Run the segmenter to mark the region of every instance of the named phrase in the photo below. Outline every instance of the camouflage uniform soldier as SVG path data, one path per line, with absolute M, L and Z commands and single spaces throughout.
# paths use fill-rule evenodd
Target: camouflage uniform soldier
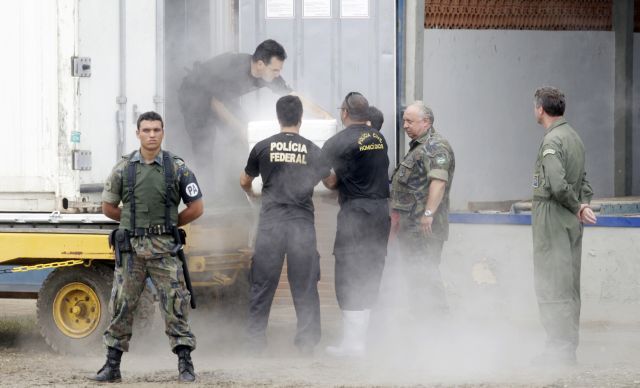
M 420 306 L 414 306 L 417 313 L 432 312 L 448 312 L 444 288 L 439 269 L 443 244 L 448 238 L 449 194 L 454 174 L 455 162 L 453 150 L 447 140 L 432 127 L 434 119 L 432 110 L 417 100 L 404 111 L 403 125 L 406 132 L 411 139 L 410 148 L 403 160 L 397 167 L 392 177 L 391 197 L 392 219 L 392 235 L 397 235 L 399 249 L 404 271 L 415 298 L 414 304 L 419 300 Z
M 542 323 L 547 333 L 546 350 L 532 361 L 536 364 L 573 364 L 576 360 L 576 351 L 579 339 L 581 250 L 583 230 L 582 223 L 596 223 L 596 217 L 588 205 L 593 194 L 591 187 L 586 179 L 584 146 L 579 136 L 563 117 L 565 106 L 564 94 L 556 88 L 544 87 L 535 92 L 535 113 L 537 122 L 545 128 L 546 132 L 538 153 L 533 179 L 532 224 L 534 252 L 534 280 Z
M 107 382 L 120 381 L 120 360 L 123 352 L 128 350 L 134 315 L 148 276 L 160 294 L 160 305 L 172 349 L 179 357 L 179 381 L 195 381 L 195 376 L 190 354 L 197 344 L 189 328 L 188 317 L 190 294 L 186 289 L 180 259 L 169 254 L 176 245 L 174 228 L 188 223 L 199 217 L 203 211 L 202 195 L 195 177 L 180 158 L 160 149 L 164 132 L 162 117 L 154 112 L 146 112 L 138 118 L 136 134 L 140 141 L 140 149 L 125 157 L 114 168 L 106 182 L 102 196 L 103 202 L 102 208 L 105 215 L 120 222 L 119 230 L 127 241 L 118 247 L 114 281 L 110 305 L 112 320 L 104 335 L 104 342 L 108 348 L 107 362 L 91 380 Z M 188 206 L 178 214 L 178 206 L 181 200 Z M 173 171 L 165 171 L 165 166 L 170 166 Z M 124 207 L 117 207 L 121 201 Z

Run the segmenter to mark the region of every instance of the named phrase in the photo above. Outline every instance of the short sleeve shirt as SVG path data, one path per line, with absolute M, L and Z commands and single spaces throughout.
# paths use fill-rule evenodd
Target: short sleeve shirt
M 205 89 L 211 96 L 223 101 L 227 101 L 235 99 L 245 94 L 263 87 L 267 87 L 278 95 L 284 95 L 289 94 L 292 90 L 286 83 L 281 76 L 277 77 L 270 82 L 265 81 L 261 78 L 254 77 L 251 73 L 251 55 L 242 53 L 224 53 L 213 58 L 203 63 L 195 65 L 194 69 L 190 75 L 186 78 L 188 84 L 193 87 Z
M 136 202 L 137 208 L 156 209 L 162 216 L 164 222 L 164 208 L 166 193 L 164 185 L 163 153 L 167 151 L 161 151 L 151 164 L 141 163 L 141 156 L 138 150 L 118 162 L 105 182 L 102 197 L 103 201 L 117 206 L 123 201 L 123 217 L 120 228 L 129 229 L 131 225 L 122 225 L 130 218 L 125 215 L 129 212 L 130 201 L 128 187 L 124 187 L 122 175 L 127 174 L 127 167 L 130 161 L 136 164 L 136 189 L 144 185 L 152 185 L 156 189 L 148 190 L 146 195 L 140 195 L 140 190 L 135 191 Z M 169 154 L 173 163 L 174 173 L 174 190 L 176 190 L 175 198 L 169 200 L 175 201 L 173 210 L 176 214 L 180 199 L 187 204 L 202 198 L 202 193 L 195 176 L 186 165 L 183 160 L 174 155 Z M 167 235 L 154 236 L 156 235 L 132 238 L 131 243 L 137 255 L 147 258 L 158 258 L 171 251 L 175 243 L 173 236 Z
M 387 142 L 381 133 L 365 125 L 352 125 L 330 138 L 324 145 L 322 150 L 326 159 L 334 170 L 338 179 L 338 186 L 340 203 L 353 199 L 382 199 L 389 198 L 389 186 L 388 171 L 389 163 Z
M 314 209 L 312 198 L 314 187 L 319 183 L 321 179 L 329 175 L 330 169 L 321 152 L 320 148 L 309 140 L 295 133 L 281 132 L 257 143 L 251 151 L 244 172 L 251 177 L 261 176 L 263 182 L 262 195 L 261 223 L 297 218 L 314 219 Z
M 128 162 L 138 163 L 137 170 L 155 170 L 155 173 L 161 173 L 163 164 L 163 150 L 159 153 L 151 164 L 141 163 L 141 155 L 139 150 L 130 155 L 124 157 L 116 165 L 105 182 L 102 194 L 102 201 L 118 206 L 123 198 L 126 187 L 123 191 L 123 174 L 126 174 Z M 173 176 L 177 178 L 178 189 L 180 197 L 185 204 L 189 203 L 202 198 L 202 193 L 200 187 L 194 174 L 180 158 L 172 155 L 174 170 Z

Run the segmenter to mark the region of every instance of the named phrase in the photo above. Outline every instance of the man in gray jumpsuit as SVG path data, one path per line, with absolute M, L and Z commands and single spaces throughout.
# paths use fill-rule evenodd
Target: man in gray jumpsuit
M 583 224 L 593 224 L 597 220 L 589 204 L 593 193 L 585 173 L 585 149 L 580 137 L 564 118 L 565 96 L 560 90 L 550 87 L 541 87 L 535 93 L 535 114 L 537 121 L 546 131 L 538 153 L 533 179 L 532 223 L 534 254 L 534 279 L 541 320 L 547 334 L 545 351 L 533 360 L 534 364 L 542 365 L 575 364 L 579 339 L 581 248 L 582 244 Z

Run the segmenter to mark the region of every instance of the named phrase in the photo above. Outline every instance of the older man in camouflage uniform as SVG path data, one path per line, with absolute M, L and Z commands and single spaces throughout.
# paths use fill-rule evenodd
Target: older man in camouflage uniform
M 433 317 L 433 313 L 446 313 L 448 309 L 444 288 L 439 269 L 443 245 L 448 237 L 449 194 L 454 173 L 455 165 L 454 153 L 448 141 L 433 128 L 434 116 L 432 110 L 419 100 L 407 107 L 403 116 L 403 126 L 407 134 L 411 138 L 410 149 L 396 169 L 392 177 L 391 197 L 392 219 L 392 238 L 396 235 L 405 275 L 413 297 L 412 304 L 417 314 Z
M 546 350 L 533 360 L 534 364 L 542 365 L 555 364 L 573 364 L 576 360 L 576 351 L 579 339 L 581 252 L 583 229 L 583 223 L 596 223 L 596 217 L 588 205 L 593 195 L 592 189 L 586 178 L 584 146 L 579 136 L 563 117 L 565 109 L 565 96 L 559 89 L 544 86 L 535 92 L 535 114 L 537 122 L 546 130 L 539 150 L 533 177 L 532 223 L 534 256 L 534 280 L 542 323 L 547 333 Z
M 107 363 L 90 379 L 101 382 L 120 382 L 120 360 L 123 352 L 128 350 L 134 315 L 147 278 L 151 279 L 160 296 L 160 305 L 172 350 L 179 356 L 179 381 L 195 381 L 195 375 L 190 353 L 196 346 L 195 338 L 189 329 L 188 318 L 190 294 L 186 289 L 180 260 L 170 254 L 176 245 L 174 229 L 198 218 L 203 212 L 202 194 L 195 177 L 180 158 L 160 149 L 164 132 L 162 117 L 154 112 L 146 112 L 138 118 L 136 135 L 140 141 L 140 149 L 126 156 L 115 166 L 104 187 L 102 208 L 105 215 L 120 222 L 119 229 L 131 244 L 120 243 L 110 306 L 112 320 L 104 335 L 104 342 L 108 348 Z M 187 207 L 178 214 L 178 206 L 181 199 Z M 124 207 L 119 208 L 120 201 Z

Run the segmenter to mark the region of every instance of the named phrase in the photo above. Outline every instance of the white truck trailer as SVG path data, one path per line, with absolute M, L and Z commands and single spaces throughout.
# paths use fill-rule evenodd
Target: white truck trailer
M 162 1 L 112 1 L 66 0 L 50 1 L 26 0 L 0 3 L 0 33 L 7 38 L 0 70 L 3 87 L 0 91 L 0 105 L 4 124 L 0 129 L 3 162 L 0 168 L 0 282 L 0 297 L 38 298 L 38 323 L 46 342 L 59 351 L 84 353 L 98 344 L 109 319 L 108 304 L 113 276 L 113 254 L 107 243 L 108 233 L 118 225 L 100 214 L 100 197 L 103 181 L 120 156 L 136 148 L 135 121 L 139 113 L 150 110 L 164 112 L 163 55 L 161 23 L 154 22 L 162 19 Z M 209 208 L 204 221 L 190 231 L 188 251 L 193 286 L 210 300 L 232 295 L 241 299 L 246 293 L 246 274 L 251 254 L 248 244 L 253 215 L 245 210 Z M 152 302 L 148 293 L 141 314 L 148 315 Z

